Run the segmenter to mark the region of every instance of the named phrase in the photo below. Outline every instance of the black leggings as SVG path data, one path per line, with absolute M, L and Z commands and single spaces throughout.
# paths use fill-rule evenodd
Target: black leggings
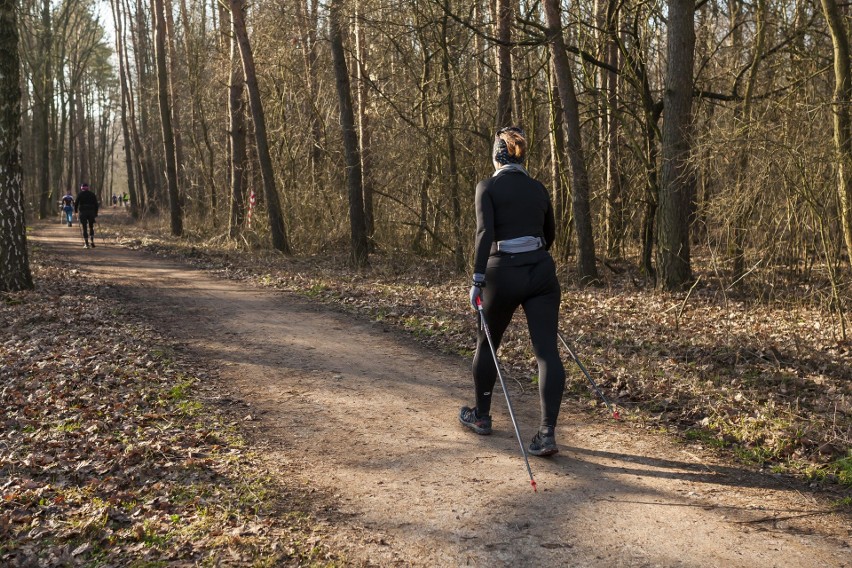
M 95 216 L 91 214 L 80 212 L 79 215 L 79 220 L 81 225 L 84 238 L 88 243 L 89 235 L 94 243 L 94 232 Z M 87 224 L 88 226 L 88 234 L 87 231 Z
M 539 368 L 539 387 L 541 402 L 541 427 L 556 427 L 565 384 L 565 370 L 557 347 L 557 335 L 560 298 L 560 288 L 552 258 L 546 253 L 536 263 L 517 266 L 489 266 L 486 273 L 486 286 L 483 290 L 483 311 L 496 348 L 500 345 L 502 337 L 518 306 L 522 306 L 526 315 L 532 344 Z M 476 394 L 477 413 L 481 416 L 490 414 L 491 396 L 498 376 L 484 330 L 478 330 L 476 353 L 473 360 L 473 372 Z

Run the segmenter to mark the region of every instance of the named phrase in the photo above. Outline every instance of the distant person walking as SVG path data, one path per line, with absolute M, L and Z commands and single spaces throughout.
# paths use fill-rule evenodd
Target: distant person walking
M 85 244 L 85 248 L 95 247 L 94 228 L 99 208 L 99 204 L 96 194 L 90 191 L 87 182 L 80 185 L 80 190 L 74 203 L 74 209 L 78 214 L 78 218 L 81 224 Z
M 527 144 L 525 132 L 517 127 L 501 128 L 495 136 L 492 155 L 495 172 L 489 179 L 479 182 L 475 191 L 476 230 L 473 280 L 470 295 L 471 304 L 477 310 L 477 299 L 482 303 L 483 315 L 491 333 L 496 351 L 517 307 L 522 306 L 525 312 L 533 349 L 538 363 L 541 418 L 539 429 L 529 445 L 529 453 L 538 456 L 548 456 L 559 452 L 555 440 L 555 431 L 565 384 L 565 372 L 557 347 L 558 316 L 561 292 L 554 261 L 548 251 L 555 240 L 554 210 L 548 193 L 543 184 L 530 176 L 523 166 Z M 461 424 L 479 434 L 490 435 L 492 427 L 490 409 L 497 370 L 484 329 L 479 329 L 473 371 L 476 402 L 475 407 L 462 407 L 459 416 Z
M 71 227 L 73 218 L 74 206 L 74 199 L 72 195 L 70 188 L 66 194 L 61 201 L 61 208 L 65 215 L 65 220 L 70 228 Z

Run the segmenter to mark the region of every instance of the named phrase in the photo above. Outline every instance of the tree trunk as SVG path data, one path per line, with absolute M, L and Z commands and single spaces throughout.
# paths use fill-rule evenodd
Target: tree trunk
M 297 0 L 295 4 L 302 49 L 309 109 L 306 114 L 310 123 L 310 129 L 311 137 L 309 141 L 310 153 L 309 153 L 312 189 L 317 188 L 319 181 L 319 173 L 323 160 L 323 153 L 322 149 L 323 133 L 317 102 L 317 45 L 316 37 L 317 15 L 316 0 L 313 0 L 310 14 L 305 14 L 303 0 Z
M 76 94 L 72 83 L 67 92 L 68 97 L 66 101 L 66 107 L 64 111 L 67 122 L 67 155 L 66 174 L 69 187 L 78 188 L 80 180 L 77 176 L 77 168 L 76 170 L 77 159 L 75 125 Z
M 37 122 L 34 126 L 37 130 L 38 177 L 39 217 L 44 219 L 48 214 L 51 193 L 50 172 L 50 111 L 53 94 L 52 55 L 52 28 L 50 0 L 43 0 L 41 16 L 41 22 L 43 27 L 40 45 L 40 57 L 41 63 L 40 72 L 36 79 L 38 86 L 35 93 L 37 106 L 34 110 L 34 116 Z
M 155 42 L 159 106 L 166 168 L 166 173 L 170 210 L 171 233 L 175 236 L 181 236 L 183 232 L 183 220 L 182 207 L 178 187 L 174 134 L 172 129 L 168 71 L 166 56 L 166 26 L 164 8 L 164 0 L 153 0 L 155 9 Z
M 556 83 L 555 69 L 552 60 L 548 70 L 548 91 L 550 99 L 550 122 L 549 135 L 551 170 L 551 188 L 555 209 L 555 217 L 557 228 L 557 252 L 561 261 L 567 261 L 571 250 L 571 213 L 569 188 L 563 173 L 564 166 L 563 159 L 565 152 L 563 117 L 564 115 Z
M 285 254 L 290 254 L 290 248 L 287 238 L 268 144 L 265 117 L 257 81 L 255 66 L 244 17 L 245 0 L 229 0 L 234 31 L 240 50 L 247 89 L 249 94 L 249 100 L 254 126 L 257 149 L 264 189 L 264 195 L 273 248 Z
M 28 258 L 20 151 L 21 131 L 21 104 L 19 42 L 16 7 L 16 0 L 0 0 L 0 51 L 3 55 L 0 59 L 0 142 L 0 203 L 4 204 L 0 218 L 0 291 L 7 292 L 34 288 Z
M 72 124 L 76 124 L 76 146 L 78 150 L 79 163 L 78 168 L 79 175 L 78 182 L 91 182 L 91 173 L 89 167 L 89 148 L 86 139 L 86 135 L 87 127 L 83 101 L 84 89 L 81 85 L 80 93 L 75 97 L 71 112 L 72 112 Z M 91 190 L 96 191 L 98 188 L 94 185 Z
M 496 0 L 496 9 L 497 60 L 498 86 L 496 117 L 496 129 L 511 125 L 512 117 L 512 78 L 511 55 L 511 37 L 512 5 L 511 0 Z
M 141 179 L 140 189 L 138 193 L 140 209 L 146 210 L 154 213 L 159 209 L 161 199 L 160 192 L 156 185 L 149 145 L 143 144 L 142 140 L 146 133 L 147 128 L 146 105 L 143 99 L 143 84 L 146 79 L 145 74 L 139 77 L 138 96 L 140 111 L 136 112 L 137 105 L 134 96 L 133 75 L 126 40 L 122 43 L 128 94 L 127 105 L 128 103 L 130 132 L 132 137 L 139 175 L 136 179 Z M 136 18 L 136 27 L 142 22 L 141 4 L 137 1 Z M 133 40 L 134 35 L 129 33 L 135 51 L 139 51 L 139 43 Z M 142 72 L 143 65 L 137 60 L 137 75 Z M 131 13 L 129 2 L 125 7 L 125 13 L 129 17 Z M 141 61 L 141 56 L 136 58 Z
M 127 84 L 126 69 L 123 56 L 125 36 L 123 30 L 123 21 L 120 11 L 120 3 L 116 0 L 111 0 L 115 36 L 116 52 L 119 65 L 119 80 L 121 95 L 121 122 L 127 179 L 128 193 L 130 200 L 130 212 L 133 219 L 138 218 L 139 210 L 139 205 L 136 193 L 136 177 L 134 173 L 134 166 L 132 152 L 132 139 L 130 133 L 128 113 L 128 100 L 130 96 Z
M 361 162 L 352 102 L 351 89 L 345 55 L 340 17 L 340 0 L 332 0 L 329 9 L 330 42 L 340 110 L 340 122 L 342 133 L 346 166 L 346 175 L 349 199 L 349 207 L 351 238 L 351 261 L 355 267 L 364 267 L 368 260 L 368 242 L 363 200 L 363 192 Z
M 573 78 L 562 35 L 561 15 L 558 0 L 545 0 L 544 6 L 547 23 L 547 33 L 557 80 L 557 85 L 563 109 L 564 126 L 572 178 L 572 202 L 574 219 L 578 242 L 578 270 L 581 284 L 588 285 L 598 281 L 598 276 L 595 259 L 595 250 L 589 199 L 590 190 L 582 144 L 579 109 L 573 82 Z
M 621 258 L 621 244 L 624 227 L 623 194 L 621 168 L 619 159 L 620 143 L 620 120 L 618 114 L 619 82 L 617 70 L 620 66 L 618 38 L 619 3 L 614 0 L 609 0 L 606 6 L 605 53 L 606 61 L 610 68 L 602 71 L 606 78 L 605 93 L 606 133 L 606 203 L 604 219 L 604 229 L 607 257 L 614 258 Z
M 451 55 L 449 51 L 448 28 L 448 16 L 443 16 L 442 21 L 441 39 L 442 57 L 441 63 L 444 84 L 446 91 L 446 100 L 447 118 L 445 126 L 445 132 L 449 170 L 448 175 L 452 213 L 454 243 L 453 243 L 455 269 L 461 272 L 466 268 L 462 238 L 462 223 L 460 189 L 456 149 L 455 133 L 456 121 L 453 85 L 450 70 Z
M 175 36 L 174 20 L 171 0 L 166 0 L 165 15 L 168 69 L 168 86 L 171 105 L 171 117 L 177 177 L 177 185 L 179 200 L 183 203 L 187 189 L 186 176 L 186 165 L 184 157 L 184 148 L 182 130 L 182 117 L 183 113 L 182 92 L 179 85 L 178 58 L 176 46 L 177 40 Z M 188 34 L 188 30 L 184 30 L 184 34 Z
M 692 280 L 691 270 L 689 228 L 690 218 L 690 202 L 694 180 L 689 164 L 691 145 L 691 132 L 695 33 L 694 24 L 694 2 L 690 0 L 668 0 L 667 58 L 668 64 L 665 77 L 664 116 L 662 136 L 662 163 L 660 192 L 658 206 L 657 241 L 658 245 L 657 262 L 661 285 L 667 290 L 679 290 Z
M 422 157 L 425 161 L 419 187 L 419 219 L 418 228 L 412 244 L 412 248 L 418 255 L 427 253 L 427 247 L 423 244 L 428 235 L 429 205 L 429 190 L 432 180 L 435 160 L 432 152 L 425 152 Z M 429 132 L 429 91 L 432 81 L 430 63 L 433 54 L 425 51 L 422 55 L 422 69 L 419 87 L 420 92 L 419 107 L 419 126 L 423 132 Z
M 368 49 L 365 38 L 364 27 L 361 21 L 363 17 L 362 8 L 360 0 L 356 0 L 356 21 L 355 28 L 357 75 L 357 118 L 359 145 L 362 170 L 363 202 L 366 230 L 368 242 L 373 238 L 375 230 L 373 199 L 371 140 L 371 132 L 368 113 L 369 77 L 367 70 L 367 61 Z
M 229 88 L 229 134 L 230 160 L 230 196 L 229 236 L 233 239 L 237 237 L 243 226 L 245 219 L 245 202 L 244 197 L 245 175 L 247 159 L 245 108 L 244 100 L 245 82 L 240 68 L 239 51 L 236 35 L 232 33 L 231 42 L 231 74 Z
M 843 235 L 850 262 L 852 262 L 852 115 L 850 115 L 850 104 L 852 104 L 852 70 L 850 70 L 850 50 L 846 27 L 836 0 L 820 0 L 829 26 L 834 47 L 834 72 L 835 80 L 833 114 L 834 139 L 837 165 L 837 188 L 839 199 Z
M 653 256 L 655 237 L 655 226 L 659 195 L 657 168 L 658 149 L 657 140 L 658 121 L 660 113 L 646 107 L 645 112 L 645 155 L 646 165 L 645 188 L 645 200 L 641 232 L 641 239 L 642 249 L 640 262 L 642 271 L 647 278 L 656 286 L 657 273 L 653 263 Z

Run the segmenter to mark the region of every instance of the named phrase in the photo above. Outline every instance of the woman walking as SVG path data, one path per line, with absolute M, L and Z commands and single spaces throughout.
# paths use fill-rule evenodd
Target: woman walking
M 495 137 L 492 155 L 495 171 L 492 177 L 477 184 L 475 201 L 477 221 L 473 280 L 469 299 L 475 310 L 477 301 L 481 299 L 484 317 L 490 329 L 495 348 L 499 348 L 502 337 L 518 307 L 523 307 L 527 320 L 533 349 L 538 363 L 541 416 L 539 429 L 529 445 L 529 453 L 538 456 L 548 456 L 559 452 L 555 440 L 555 431 L 565 384 L 565 372 L 557 347 L 558 317 L 561 293 L 553 259 L 548 251 L 555 240 L 555 221 L 551 200 L 543 184 L 531 177 L 523 166 L 527 145 L 525 132 L 516 126 L 499 129 Z M 473 365 L 473 373 L 476 401 L 475 407 L 462 407 L 459 416 L 460 423 L 478 434 L 487 435 L 493 430 L 490 412 L 492 392 L 497 378 L 497 371 L 484 331 L 479 329 Z

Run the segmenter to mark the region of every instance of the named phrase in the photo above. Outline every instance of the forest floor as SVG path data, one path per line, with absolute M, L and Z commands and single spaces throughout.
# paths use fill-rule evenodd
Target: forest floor
M 465 281 L 439 265 L 377 255 L 371 270 L 353 274 L 333 262 L 211 247 L 152 235 L 127 222 L 124 211 L 106 210 L 101 219 L 106 228 L 95 249 L 84 250 L 78 227 L 41 223 L 29 235 L 37 289 L 3 296 L 0 312 L 4 433 L 0 437 L 0 563 L 15 566 L 115 565 L 612 566 L 852 566 L 852 456 L 849 452 L 852 357 L 849 344 L 836 339 L 831 317 L 811 308 L 776 308 L 721 299 L 709 288 L 673 296 L 615 283 L 593 290 L 565 289 L 562 328 L 586 365 L 621 411 L 621 421 L 610 418 L 573 365 L 557 433 L 560 453 L 551 459 L 530 459 L 539 490 L 533 493 L 504 403 L 495 400 L 493 436 L 477 437 L 457 424 L 458 407 L 473 402 L 469 365 L 474 320 L 467 304 Z M 539 413 L 534 371 L 520 314 L 500 353 L 525 442 L 533 434 Z

